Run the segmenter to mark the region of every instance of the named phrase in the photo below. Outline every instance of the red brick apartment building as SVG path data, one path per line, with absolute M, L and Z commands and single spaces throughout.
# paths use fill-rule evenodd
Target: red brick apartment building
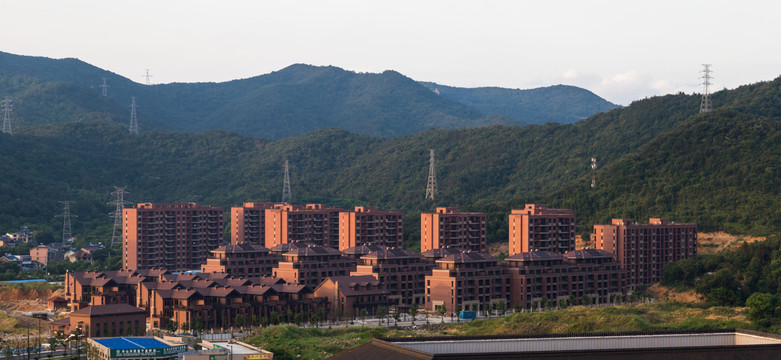
M 526 204 L 523 210 L 512 210 L 509 216 L 509 255 L 537 250 L 561 253 L 575 249 L 575 215 L 573 211 L 568 209 L 549 209 L 545 205 L 535 204 Z
M 624 295 L 627 290 L 627 283 L 626 272 L 621 268 L 621 264 L 615 260 L 612 253 L 597 249 L 581 249 L 567 252 L 563 256 L 566 262 L 573 266 L 568 275 L 568 295 L 580 299 L 585 295 L 591 298 L 591 304 L 610 303 L 610 297 L 614 295 Z
M 283 258 L 273 270 L 273 276 L 284 280 L 289 283 L 306 285 L 313 288 L 317 286 L 328 277 L 341 276 L 348 276 L 349 272 L 355 269 L 356 261 L 342 256 L 342 253 L 335 249 L 316 245 L 308 245 L 310 246 L 296 248 L 284 254 Z
M 142 309 L 126 304 L 113 304 L 109 305 L 101 305 L 89 306 L 79 310 L 70 313 L 68 317 L 55 321 L 50 324 L 53 330 L 67 334 L 79 328 L 86 337 L 130 336 L 142 333 L 146 330 L 146 311 Z
M 231 207 L 231 244 L 248 243 L 261 245 L 265 245 L 265 214 L 266 210 L 287 205 L 297 209 L 304 208 L 304 206 L 297 206 L 284 203 L 262 202 L 246 202 L 241 206 Z
M 121 269 L 121 270 L 101 272 L 97 271 L 79 272 L 67 272 L 65 278 L 65 297 L 68 302 L 67 306 L 72 312 L 91 306 L 115 304 L 126 304 L 137 306 L 135 292 L 139 283 L 147 280 L 147 278 L 131 270 Z
M 443 247 L 441 248 L 431 249 L 421 253 L 422 260 L 430 265 L 431 268 L 435 267 L 436 261 L 446 256 L 454 254 L 458 254 L 467 251 L 463 249 L 452 247 Z
M 360 258 L 372 252 L 382 250 L 387 248 L 381 245 L 360 245 L 358 246 L 352 247 L 342 250 L 341 250 L 343 256 L 354 260 L 359 263 Z
M 154 268 L 165 268 L 171 271 L 179 271 L 199 269 L 201 264 L 205 262 L 210 251 L 223 244 L 223 207 L 202 206 L 196 203 L 155 204 L 151 203 L 140 203 L 134 208 L 124 208 L 123 213 L 123 268 L 132 270 Z
M 662 267 L 669 263 L 697 256 L 697 224 L 687 223 L 677 224 L 661 218 L 651 218 L 648 224 L 639 224 L 626 219 L 613 219 L 611 225 L 594 225 L 595 247 L 613 253 L 627 273 L 630 286 L 655 283 L 660 280 Z
M 353 318 L 360 315 L 361 309 L 365 311 L 366 315 L 372 316 L 377 314 L 377 308 L 380 306 L 388 306 L 388 298 L 389 292 L 381 284 L 381 282 L 371 275 L 359 275 L 355 276 L 343 276 L 329 277 L 320 284 L 314 291 L 314 296 L 320 298 L 328 298 L 329 310 L 331 314 L 340 314 L 349 318 Z
M 438 207 L 434 213 L 421 213 L 421 252 L 442 247 L 456 247 L 477 252 L 484 252 L 486 248 L 486 216 L 484 213 L 468 212 L 459 212 L 456 208 L 442 207 Z
M 464 252 L 446 256 L 436 261 L 436 265 L 431 274 L 425 277 L 426 285 L 426 310 L 436 310 L 443 306 L 447 314 L 463 310 L 485 310 L 494 303 L 501 301 L 507 302 L 511 284 L 503 266 L 498 265 L 499 259 L 485 253 L 473 252 Z
M 390 247 L 401 247 L 403 243 L 403 213 L 399 211 L 380 211 L 373 207 L 363 206 L 355 207 L 355 211 L 345 211 L 339 213 L 339 250 L 342 251 L 348 248 L 360 245 L 380 245 Z
M 356 270 L 349 275 L 370 275 L 379 280 L 383 287 L 389 291 L 388 298 L 390 306 L 398 308 L 407 308 L 413 304 L 421 306 L 425 305 L 425 277 L 434 264 L 422 261 L 421 254 L 405 250 L 401 248 L 384 248 L 367 254 L 360 258 Z
M 568 275 L 571 271 L 572 266 L 564 262 L 564 256 L 560 254 L 546 251 L 520 252 L 506 258 L 504 264 L 511 282 L 511 290 L 509 298 L 509 305 L 513 307 L 532 308 L 533 301 L 539 304 L 542 300 L 557 302 L 569 298 Z
M 251 277 L 264 277 L 273 275 L 273 269 L 283 257 L 271 253 L 270 250 L 260 245 L 249 243 L 240 243 L 236 245 L 231 245 L 221 246 L 216 249 L 211 251 L 211 257 L 205 261 L 207 263 L 201 265 L 201 272 L 207 273 L 211 272 L 220 273 L 226 273 L 232 276 Z
M 265 246 L 272 249 L 275 245 L 299 241 L 307 242 L 322 246 L 334 248 L 338 247 L 339 239 L 339 214 L 344 209 L 325 207 L 321 204 L 308 204 L 303 208 L 287 204 L 270 209 L 266 209 L 265 216 Z

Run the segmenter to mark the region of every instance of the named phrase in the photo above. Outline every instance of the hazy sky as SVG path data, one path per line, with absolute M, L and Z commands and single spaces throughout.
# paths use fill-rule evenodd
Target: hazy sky
M 781 1 L 583 1 L 278 1 L 72 1 L 0 0 L 0 51 L 57 58 L 74 57 L 142 83 L 145 69 L 150 69 L 153 83 L 223 81 L 265 74 L 295 63 L 331 65 L 359 72 L 380 72 L 390 68 L 415 79 L 462 87 L 497 86 L 522 89 L 559 84 L 582 86 L 609 100 L 624 105 L 640 98 L 673 92 L 701 92 L 701 64 L 711 62 L 716 90 L 775 78 L 781 74 Z

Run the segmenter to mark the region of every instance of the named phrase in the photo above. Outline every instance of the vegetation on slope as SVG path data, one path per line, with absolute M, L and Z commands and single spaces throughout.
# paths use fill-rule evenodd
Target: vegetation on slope
M 752 325 L 747 321 L 743 310 L 724 307 L 698 307 L 690 304 L 672 303 L 653 303 L 651 304 L 587 308 L 580 306 L 559 310 L 537 313 L 518 313 L 501 318 L 480 320 L 455 324 L 440 324 L 428 326 L 421 330 L 401 330 L 383 327 L 366 328 L 360 327 L 332 329 L 318 328 L 301 329 L 291 325 L 281 325 L 259 330 L 244 341 L 274 352 L 276 359 L 321 359 L 366 342 L 375 337 L 408 337 L 449 335 L 458 336 L 570 333 L 629 331 L 648 331 L 735 328 L 753 329 Z

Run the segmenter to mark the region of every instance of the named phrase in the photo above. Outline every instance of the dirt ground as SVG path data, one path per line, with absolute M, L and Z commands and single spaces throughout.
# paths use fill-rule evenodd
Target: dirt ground
M 673 301 L 695 303 L 704 302 L 706 299 L 704 295 L 697 293 L 693 290 L 683 292 L 679 292 L 656 283 L 647 289 L 647 293 L 660 301 Z
M 758 241 L 764 241 L 766 237 L 757 237 L 738 235 L 733 235 L 722 232 L 713 232 L 709 233 L 698 233 L 698 254 L 709 254 L 718 252 L 725 249 L 741 245 L 745 243 L 750 243 Z

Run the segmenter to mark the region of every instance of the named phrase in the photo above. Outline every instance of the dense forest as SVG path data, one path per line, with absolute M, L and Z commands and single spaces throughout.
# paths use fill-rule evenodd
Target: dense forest
M 780 230 L 781 221 L 778 165 L 781 161 L 779 99 L 781 79 L 714 93 L 715 111 L 698 115 L 699 96 L 679 94 L 644 99 L 573 124 L 555 124 L 451 130 L 434 129 L 392 138 L 369 137 L 335 129 L 324 129 L 303 135 L 273 141 L 222 131 L 208 131 L 199 134 L 149 131 L 133 137 L 122 123 L 90 120 L 21 127 L 12 136 L 0 135 L 0 230 L 15 231 L 27 224 L 53 240 L 61 229 L 59 200 L 73 200 L 74 234 L 86 239 L 104 242 L 111 232 L 108 201 L 114 185 L 128 187 L 131 202 L 170 202 L 191 201 L 227 207 L 247 201 L 276 201 L 281 197 L 282 162 L 289 159 L 294 203 L 319 202 L 345 207 L 368 205 L 407 211 L 405 228 L 409 246 L 417 243 L 418 213 L 439 206 L 456 206 L 466 210 L 486 211 L 489 215 L 489 241 L 506 241 L 508 210 L 532 201 L 576 210 L 579 231 L 587 231 L 593 223 L 607 222 L 615 216 L 640 220 L 660 216 L 680 222 L 698 222 L 702 230 L 722 230 L 739 233 L 764 234 Z M 436 151 L 439 192 L 436 201 L 423 200 L 428 168 L 428 148 Z M 598 158 L 597 187 L 591 189 L 589 158 Z
M 15 111 L 22 124 L 34 125 L 94 118 L 96 114 L 127 123 L 131 95 L 137 97 L 139 126 L 143 130 L 170 130 L 188 132 L 223 130 L 272 139 L 305 134 L 321 128 L 338 128 L 362 135 L 388 137 L 410 134 L 433 128 L 457 129 L 497 125 L 518 125 L 551 121 L 571 122 L 574 114 L 578 119 L 616 107 L 586 90 L 569 87 L 554 87 L 519 93 L 506 89 L 461 98 L 464 102 L 437 95 L 423 85 L 395 71 L 388 71 L 378 74 L 352 72 L 331 66 L 321 67 L 298 64 L 261 76 L 218 83 L 178 83 L 154 85 L 143 85 L 118 75 L 74 59 L 52 59 L 16 55 L 0 52 L 0 94 L 12 97 L 18 106 Z M 99 98 L 103 77 L 109 86 L 107 99 Z

